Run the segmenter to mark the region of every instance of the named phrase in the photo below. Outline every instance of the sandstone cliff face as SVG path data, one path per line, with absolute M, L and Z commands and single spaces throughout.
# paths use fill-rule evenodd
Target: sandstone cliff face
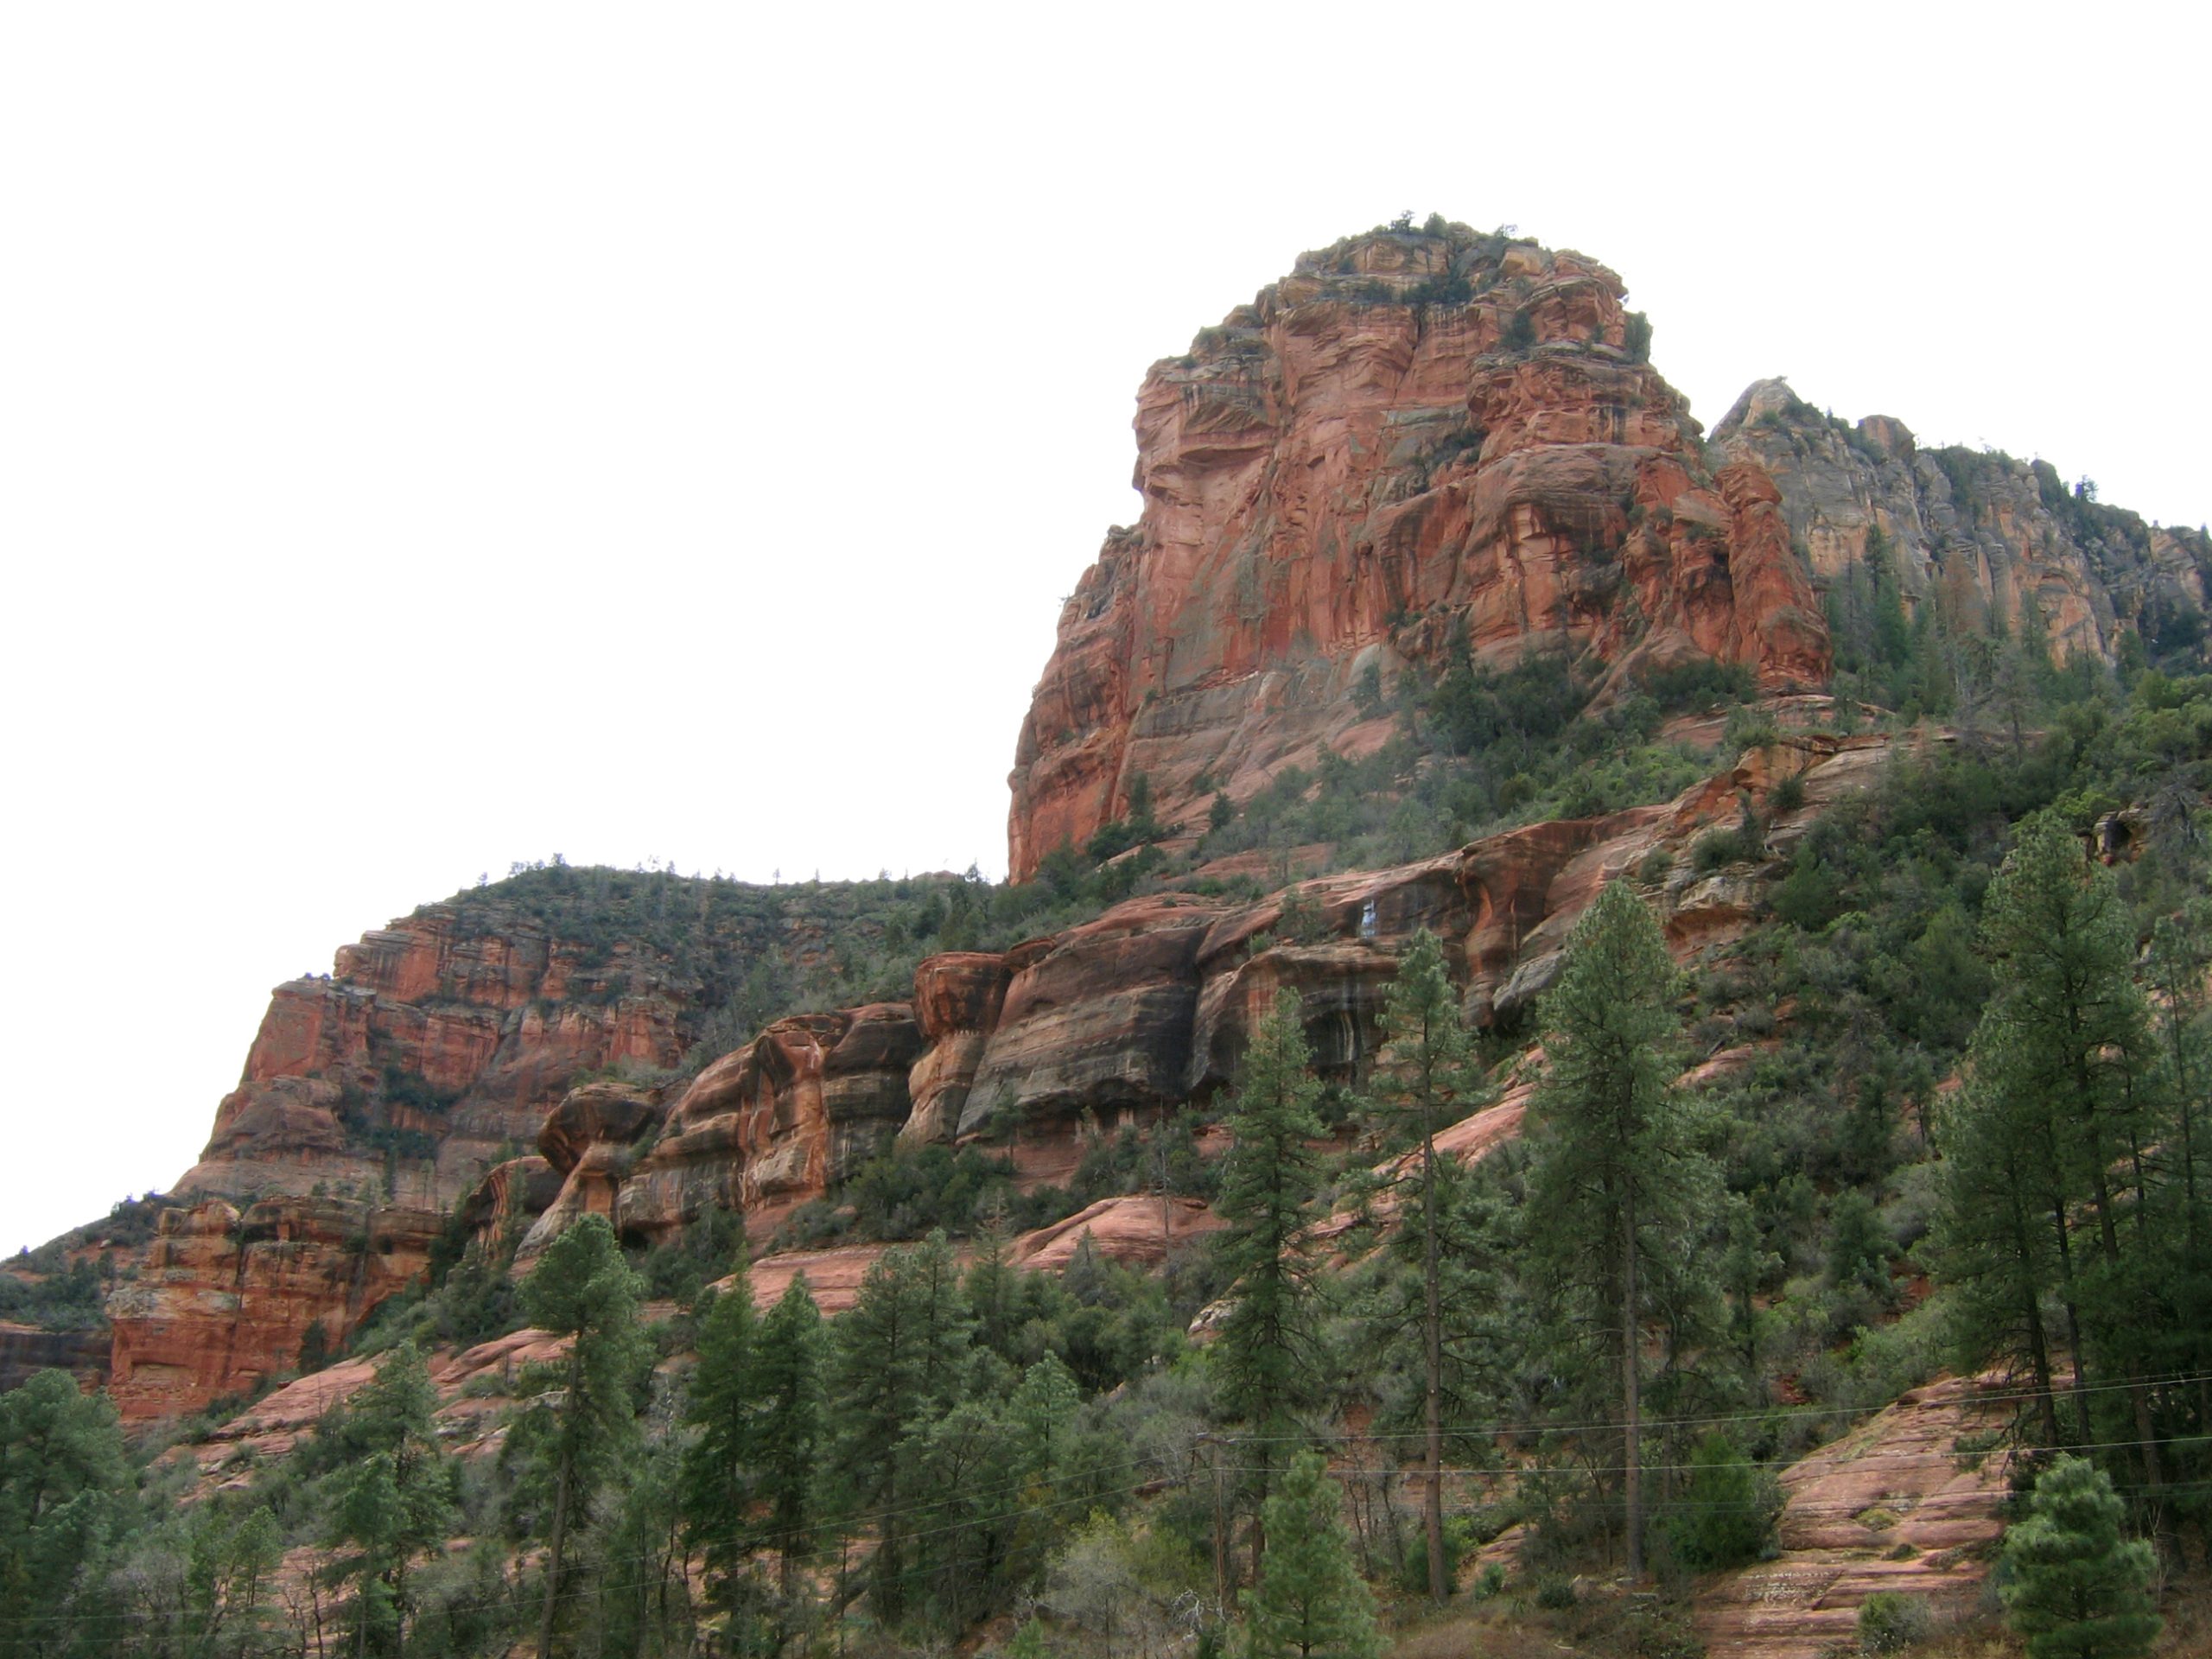
M 1923 451 L 1901 422 L 1878 415 L 1851 427 L 1809 406 L 1782 380 L 1764 380 L 1749 388 L 1713 432 L 1713 448 L 1732 464 L 1762 471 L 1777 487 L 1789 535 L 1819 581 L 1832 585 L 1866 557 L 1874 532 L 1888 545 L 1897 580 L 1911 605 L 1934 604 L 1948 623 L 1966 632 L 2000 626 L 2015 639 L 2042 633 L 2057 660 L 2084 653 L 2109 661 L 2119 653 L 2125 632 L 2138 632 L 2153 650 L 2200 632 L 2212 588 L 2212 546 L 2202 531 L 2151 527 L 2135 514 L 2079 499 L 2049 464 L 1958 448 Z
M 1759 882 L 1750 866 L 1700 872 L 1689 851 L 1709 830 L 1736 826 L 1745 801 L 1763 804 L 1783 779 L 1797 779 L 1803 804 L 1770 822 L 1769 849 L 1780 855 L 1821 809 L 1872 783 L 1891 739 L 1798 735 L 1745 754 L 1736 766 L 1669 802 L 1592 819 L 1530 825 L 1410 866 L 1322 878 L 1255 903 L 1171 892 L 1131 899 L 1088 923 L 999 954 L 965 951 L 925 960 L 917 973 L 915 1001 L 782 1020 L 695 1079 L 651 1144 L 639 1125 L 658 1122 L 648 1103 L 611 1112 L 607 1085 L 573 1094 L 549 1122 L 540 1147 L 569 1183 L 531 1235 L 540 1244 L 587 1210 L 607 1214 L 632 1238 L 666 1238 L 712 1209 L 743 1209 L 748 1233 L 764 1242 L 800 1204 L 824 1198 L 895 1135 L 911 1143 L 969 1138 L 1010 1153 L 1023 1179 L 1058 1179 L 1074 1165 L 1084 1135 L 1146 1126 L 1232 1085 L 1254 1022 L 1284 988 L 1295 992 L 1318 1071 L 1349 1081 L 1373 1052 L 1396 958 L 1420 928 L 1440 936 L 1471 1020 L 1514 1017 L 1550 982 L 1574 920 L 1606 881 L 1628 873 L 1641 878 L 1682 957 L 1741 935 L 1753 917 Z
M 441 1218 L 416 1211 L 324 1198 L 269 1200 L 241 1210 L 219 1199 L 168 1211 L 134 1277 L 111 1292 L 106 1306 L 113 1331 L 109 1389 L 124 1418 L 137 1420 L 188 1414 L 220 1398 L 249 1392 L 264 1381 L 299 1364 L 302 1351 L 316 1343 L 334 1354 L 349 1332 L 378 1303 L 423 1274 Z
M 1022 728 L 1011 784 L 1009 866 L 1018 880 L 1063 840 L 1078 844 L 1127 807 L 1131 779 L 1144 773 L 1163 822 L 1188 823 L 1215 785 L 1242 801 L 1285 764 L 1311 764 L 1320 744 L 1355 751 L 1371 741 L 1351 692 L 1371 667 L 1387 686 L 1408 663 L 1439 664 L 1460 626 L 1478 657 L 1503 664 L 1529 650 L 1568 652 L 1610 672 L 1700 656 L 1751 664 L 1770 688 L 1821 683 L 1829 665 L 1824 624 L 1779 510 L 1780 493 L 1754 461 L 1713 471 L 1682 399 L 1645 362 L 1618 277 L 1593 260 L 1453 227 L 1445 235 L 1373 233 L 1300 258 L 1294 271 L 1148 373 L 1138 397 L 1136 484 L 1146 502 L 1137 526 L 1113 531 L 1060 615 L 1058 642 Z
M 510 1146 L 533 1142 L 548 1112 L 578 1072 L 626 1061 L 671 1066 L 685 1046 L 679 1022 L 697 990 L 638 944 L 622 942 L 586 966 L 587 949 L 518 915 L 467 925 L 454 906 L 435 906 L 338 951 L 334 976 L 279 985 L 249 1053 L 240 1086 L 220 1103 L 209 1145 L 175 1191 L 236 1199 L 336 1192 L 444 1213 Z

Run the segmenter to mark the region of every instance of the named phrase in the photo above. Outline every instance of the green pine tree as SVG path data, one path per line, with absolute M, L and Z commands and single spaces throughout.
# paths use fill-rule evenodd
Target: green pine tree
M 637 1322 L 642 1285 L 626 1262 L 607 1219 L 592 1214 L 560 1235 L 545 1250 L 524 1289 L 524 1312 L 533 1325 L 570 1338 L 568 1357 L 537 1370 L 535 1405 L 516 1421 L 506 1453 L 537 1466 L 552 1487 L 547 1567 L 537 1651 L 550 1657 L 569 1529 L 588 1515 L 594 1497 L 616 1465 L 638 1442 L 636 1391 L 651 1365 L 652 1348 Z
M 753 1477 L 761 1448 L 758 1436 L 759 1417 L 753 1392 L 757 1323 L 747 1269 L 741 1262 L 728 1292 L 717 1295 L 699 1324 L 698 1361 L 691 1376 L 684 1420 L 698 1432 L 683 1453 L 680 1490 L 687 1535 L 702 1551 L 717 1599 L 723 1601 L 750 1548 Z
M 1371 1595 L 1354 1568 L 1349 1537 L 1342 1519 L 1338 1496 L 1319 1452 L 1308 1451 L 1297 1455 L 1266 1506 L 1266 1528 L 1274 1541 L 1244 1601 L 1247 1620 L 1243 1647 L 1244 1659 L 1374 1659 L 1382 1650 Z
M 1717 1192 L 1716 1172 L 1697 1144 L 1695 1119 L 1670 1082 L 1677 1069 L 1678 1020 L 1673 1007 L 1676 975 L 1658 925 L 1630 882 L 1617 880 L 1601 891 L 1573 927 L 1557 981 L 1540 1005 L 1548 1066 L 1529 1115 L 1536 1130 L 1527 1203 L 1530 1243 L 1572 1329 L 1594 1332 L 1618 1383 L 1609 1401 L 1623 1425 L 1620 1470 L 1628 1570 L 1632 1580 L 1642 1576 L 1643 1515 L 1641 1458 L 1642 1348 L 1645 1325 L 1657 1314 L 1655 1293 L 1679 1276 Z
M 1254 1027 L 1228 1116 L 1233 1145 L 1224 1161 L 1217 1210 L 1229 1225 L 1217 1238 L 1217 1255 L 1234 1287 L 1212 1354 L 1226 1410 L 1253 1432 L 1246 1464 L 1253 1471 L 1253 1497 L 1262 1507 L 1252 1533 L 1255 1570 L 1266 1548 L 1265 1501 L 1284 1444 L 1299 1432 L 1298 1412 L 1312 1401 L 1320 1371 L 1315 1258 L 1310 1237 L 1320 1177 L 1319 1159 L 1311 1145 L 1323 1132 L 1315 1110 L 1320 1087 L 1311 1075 L 1296 993 L 1285 988 Z
M 823 1429 L 823 1406 L 824 1344 L 822 1320 L 804 1274 L 798 1274 L 759 1325 L 748 1371 L 748 1393 L 754 1414 L 753 1461 L 754 1497 L 760 1507 L 760 1541 L 778 1554 L 780 1591 L 787 1604 L 797 1592 L 798 1570 L 807 1553 Z
M 2044 1184 L 2039 1198 L 2075 1363 L 2077 1433 L 2084 1444 L 2093 1437 L 2088 1402 L 2093 1355 L 2127 1376 L 2142 1471 L 2154 1494 L 2164 1480 L 2146 1385 L 2143 1339 L 2160 1324 L 2150 1311 L 2156 1274 L 2140 1235 L 2123 1239 L 2122 1214 L 2148 1217 L 2145 1147 L 2157 1128 L 2146 1109 L 2153 1097 L 2147 1007 L 2133 981 L 2135 927 L 2109 872 L 2088 860 L 2078 840 L 2055 812 L 2026 820 L 1984 904 L 1983 944 L 1997 967 L 1997 988 L 1971 1045 L 1971 1071 L 1993 1115 L 2035 1151 Z
M 2119 1531 L 2126 1507 L 2104 1473 L 2085 1460 L 2064 1455 L 2037 1479 L 2028 1518 L 2009 1529 L 2005 1535 L 1999 1594 L 2013 1627 L 2026 1637 L 2032 1659 L 2130 1659 L 2147 1652 L 2164 1626 L 2147 1591 L 2155 1561 L 2149 1542 L 2123 1541 Z
M 339 1476 L 328 1541 L 352 1553 L 340 1559 L 356 1588 L 357 1652 L 398 1652 L 416 1609 L 408 1582 L 414 1560 L 442 1542 L 455 1511 L 454 1473 L 440 1451 L 434 1419 L 438 1400 L 425 1362 L 410 1341 L 396 1349 L 348 1404 L 345 1433 L 355 1458 Z
M 0 1656 L 11 1659 L 77 1650 L 72 1618 L 97 1597 L 102 1558 L 127 1524 L 130 1480 L 117 1414 L 105 1393 L 86 1395 L 67 1372 L 46 1370 L 0 1397 Z
M 887 1251 L 868 1268 L 854 1306 L 836 1323 L 830 1391 L 836 1436 L 830 1463 L 850 1514 L 875 1526 L 878 1541 L 870 1560 L 876 1611 L 887 1621 L 903 1611 L 907 1568 L 905 1507 L 915 1494 L 911 1472 L 899 1455 L 910 1437 L 951 1404 L 966 1376 L 973 1321 L 961 1288 L 957 1261 L 941 1230 L 918 1246 Z
M 1458 1185 L 1441 1168 L 1435 1141 L 1440 1130 L 1472 1111 L 1485 1094 L 1438 938 L 1423 927 L 1401 958 L 1382 1016 L 1383 1043 L 1370 1084 L 1370 1109 L 1416 1136 L 1416 1153 L 1408 1173 L 1400 1238 L 1418 1243 L 1421 1300 L 1418 1319 L 1423 1388 L 1424 1527 L 1429 1596 L 1440 1603 L 1451 1589 L 1443 1521 L 1442 1481 L 1446 1370 L 1446 1185 Z

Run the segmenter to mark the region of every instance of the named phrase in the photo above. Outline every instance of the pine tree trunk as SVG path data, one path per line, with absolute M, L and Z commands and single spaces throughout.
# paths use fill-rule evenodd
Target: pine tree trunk
M 1435 1207 L 1435 1153 L 1433 1132 L 1425 1122 L 1423 1144 L 1426 1402 L 1425 1408 L 1427 1480 L 1425 1514 L 1430 1599 L 1440 1606 L 1450 1593 L 1444 1539 L 1442 1500 L 1440 1277 Z
M 571 1438 L 564 1432 L 556 1480 L 556 1502 L 550 1545 L 545 1598 L 542 1613 L 538 1645 L 538 1659 L 551 1659 L 551 1645 L 573 1473 L 574 1452 Z M 581 1334 L 572 1344 L 567 1393 L 561 1408 L 564 1414 L 576 1409 L 576 1392 L 581 1382 Z
M 1623 1298 L 1621 1313 L 1622 1374 L 1624 1414 L 1624 1485 L 1627 1570 L 1630 1582 L 1640 1582 L 1643 1574 L 1643 1516 L 1640 1457 L 1640 1385 L 1637 1345 L 1637 1291 L 1636 1211 L 1633 1185 L 1624 1195 L 1623 1208 Z

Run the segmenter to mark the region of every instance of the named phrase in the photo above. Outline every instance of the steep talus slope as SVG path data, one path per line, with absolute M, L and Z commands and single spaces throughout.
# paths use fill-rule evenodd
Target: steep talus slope
M 1503 664 L 1530 650 L 1588 655 L 1615 671 L 1701 657 L 1750 664 L 1768 686 L 1821 683 L 1829 666 L 1825 625 L 1778 512 L 1779 491 L 1756 464 L 1711 466 L 1683 399 L 1643 359 L 1649 328 L 1623 308 L 1621 280 L 1594 260 L 1497 235 L 1438 227 L 1370 233 L 1300 257 L 1294 271 L 1149 372 L 1137 398 L 1139 524 L 1113 531 L 1060 615 L 1057 644 L 1021 730 L 1012 779 L 1009 867 L 1020 880 L 1063 840 L 1077 845 L 1128 806 L 1133 779 L 1143 773 L 1164 823 L 1186 824 L 1217 786 L 1242 801 L 1285 764 L 1310 764 L 1322 743 L 1354 753 L 1385 736 L 1351 694 L 1367 676 L 1390 685 L 1409 664 L 1439 668 L 1461 633 L 1480 658 Z

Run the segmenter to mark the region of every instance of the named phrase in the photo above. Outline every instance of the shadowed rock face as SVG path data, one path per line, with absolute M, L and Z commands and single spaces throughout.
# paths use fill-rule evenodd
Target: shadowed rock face
M 1478 657 L 1503 664 L 1533 649 L 1586 656 L 1616 675 L 1637 664 L 1708 658 L 1751 664 L 1769 688 L 1822 683 L 1830 663 L 1824 622 L 1779 509 L 1780 492 L 1753 461 L 1712 471 L 1682 398 L 1640 359 L 1618 276 L 1593 260 L 1454 228 L 1444 235 L 1373 233 L 1300 258 L 1293 272 L 1148 372 L 1137 398 L 1139 524 L 1113 531 L 1067 604 L 1018 745 L 1009 823 L 1009 867 L 1019 880 L 1063 840 L 1077 843 L 1127 808 L 1130 779 L 1145 773 L 1163 823 L 1194 825 L 1214 785 L 1242 801 L 1287 764 L 1311 765 L 1321 744 L 1355 753 L 1379 739 L 1351 694 L 1370 668 L 1387 687 L 1408 663 L 1437 664 L 1461 626 Z
M 68 1370 L 86 1387 L 105 1381 L 111 1346 L 110 1334 L 102 1329 L 49 1331 L 10 1321 L 0 1321 L 0 1394 L 20 1387 L 39 1370 L 55 1369 Z
M 2138 631 L 2154 644 L 2171 631 L 2201 626 L 2212 581 L 2212 545 L 2202 531 L 2148 525 L 2137 515 L 2077 498 L 2050 465 L 1961 448 L 1924 451 L 1901 422 L 1877 415 L 1849 426 L 1810 406 L 1779 379 L 1754 383 L 1715 429 L 1713 448 L 1730 461 L 1723 477 L 1745 466 L 1773 480 L 1785 529 L 1823 583 L 1842 578 L 1880 540 L 1908 604 L 1935 603 L 1954 629 L 1974 632 L 1999 623 L 2014 639 L 2041 633 L 2060 661 L 2081 652 L 2112 661 L 2126 631 Z

